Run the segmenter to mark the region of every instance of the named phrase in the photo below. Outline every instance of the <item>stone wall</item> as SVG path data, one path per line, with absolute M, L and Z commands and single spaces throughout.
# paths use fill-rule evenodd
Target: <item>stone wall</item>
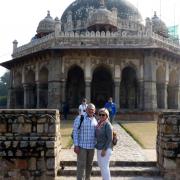
M 27 179 L 40 179 L 47 180 L 55 179 L 57 174 L 57 170 L 59 166 L 60 160 L 59 153 L 61 149 L 60 136 L 60 123 L 59 112 L 56 110 L 31 110 L 26 109 L 22 110 L 0 110 L 0 174 L 0 179 L 22 180 Z
M 157 163 L 160 169 L 164 176 L 164 180 L 179 180 L 180 178 L 180 112 L 165 112 L 161 114 L 160 115 L 158 121 L 158 126 L 157 145 Z

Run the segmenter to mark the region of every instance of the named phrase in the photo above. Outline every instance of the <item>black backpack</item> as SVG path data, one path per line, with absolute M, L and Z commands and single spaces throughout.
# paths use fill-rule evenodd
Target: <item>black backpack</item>
M 80 123 L 78 129 L 78 131 L 81 127 L 81 125 L 84 119 L 84 116 L 82 114 L 80 118 Z M 73 140 L 73 131 L 72 129 L 71 137 Z

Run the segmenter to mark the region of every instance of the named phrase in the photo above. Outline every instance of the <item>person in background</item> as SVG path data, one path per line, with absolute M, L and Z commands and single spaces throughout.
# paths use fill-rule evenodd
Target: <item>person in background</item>
M 109 121 L 109 111 L 105 108 L 100 108 L 98 112 L 98 124 L 96 128 L 95 134 L 96 140 L 97 138 L 97 143 L 95 146 L 95 147 L 97 150 L 97 155 L 98 165 L 100 168 L 101 173 L 103 180 L 110 180 L 111 178 L 109 166 L 110 158 L 112 154 L 112 126 L 110 122 Z
M 77 180 L 82 180 L 85 176 L 85 180 L 90 180 L 90 176 L 91 174 L 93 161 L 95 148 L 96 139 L 95 138 L 95 130 L 97 125 L 97 121 L 94 115 L 96 110 L 94 104 L 91 103 L 87 105 L 86 111 L 83 116 L 84 116 L 83 120 L 81 124 L 81 126 L 79 129 L 81 115 L 77 116 L 74 121 L 73 130 L 73 135 L 74 151 L 77 155 Z
M 82 101 L 82 102 L 79 106 L 78 111 L 79 109 L 79 115 L 84 115 L 86 112 L 87 104 L 87 100 L 85 97 Z
M 110 121 L 112 124 L 115 117 L 116 113 L 117 109 L 116 111 L 116 105 L 113 101 L 112 97 L 110 97 L 108 101 L 105 105 L 106 106 L 104 106 L 107 110 L 108 108 Z

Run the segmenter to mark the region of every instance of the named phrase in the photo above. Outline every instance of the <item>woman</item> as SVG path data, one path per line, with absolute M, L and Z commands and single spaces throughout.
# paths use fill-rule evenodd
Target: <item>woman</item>
M 101 108 L 98 112 L 99 119 L 98 124 L 96 128 L 96 135 L 97 143 L 95 147 L 96 147 L 97 151 L 97 156 L 98 164 L 100 168 L 102 177 L 103 177 L 103 180 L 110 180 L 111 178 L 110 171 L 109 167 L 110 157 L 112 153 L 112 127 L 110 122 L 109 121 L 109 113 L 107 109 L 105 108 Z

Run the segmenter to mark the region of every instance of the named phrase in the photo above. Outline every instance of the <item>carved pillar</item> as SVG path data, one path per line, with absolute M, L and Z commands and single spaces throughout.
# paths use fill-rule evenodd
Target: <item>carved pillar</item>
M 118 111 L 120 107 L 120 80 L 116 80 L 115 83 L 115 98 L 114 96 L 115 100 L 114 100 L 116 104 L 117 110 Z

